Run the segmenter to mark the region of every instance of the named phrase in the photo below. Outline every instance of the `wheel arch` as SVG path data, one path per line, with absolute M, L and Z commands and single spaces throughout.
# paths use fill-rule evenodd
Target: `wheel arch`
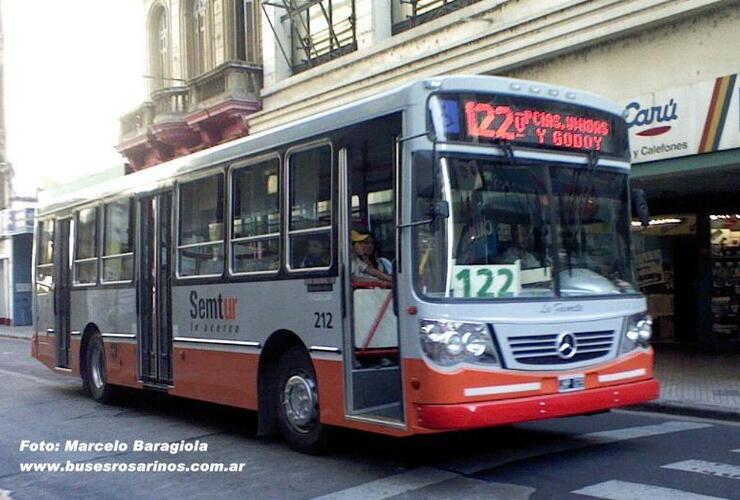
M 278 430 L 275 393 L 272 389 L 277 380 L 278 366 L 280 359 L 284 353 L 293 347 L 297 346 L 303 349 L 308 353 L 306 346 L 294 332 L 287 330 L 278 330 L 270 335 L 261 352 L 258 369 L 258 434 L 263 436 L 276 434 Z

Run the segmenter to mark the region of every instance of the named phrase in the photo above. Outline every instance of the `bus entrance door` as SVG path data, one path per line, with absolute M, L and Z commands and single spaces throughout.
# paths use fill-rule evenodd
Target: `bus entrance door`
M 400 122 L 394 130 L 394 120 L 389 118 L 361 127 L 357 137 L 350 137 L 347 148 L 341 150 L 339 155 L 342 229 L 340 238 L 344 273 L 346 314 L 345 359 L 348 387 L 348 414 L 355 418 L 392 425 L 403 425 L 404 419 L 401 361 L 399 342 L 398 320 L 394 311 L 391 279 L 395 257 L 395 241 L 394 132 L 400 133 Z
M 54 250 L 54 266 L 56 270 L 56 281 L 54 292 L 55 323 L 54 328 L 56 336 L 56 366 L 63 368 L 70 368 L 70 290 L 71 282 L 70 249 L 70 231 L 71 219 L 59 219 L 56 223 Z
M 173 380 L 172 367 L 172 313 L 171 308 L 172 244 L 172 192 L 166 192 L 144 197 L 139 200 L 139 267 L 138 295 L 139 307 L 139 337 L 138 342 L 141 377 L 142 382 L 157 385 L 171 385 Z

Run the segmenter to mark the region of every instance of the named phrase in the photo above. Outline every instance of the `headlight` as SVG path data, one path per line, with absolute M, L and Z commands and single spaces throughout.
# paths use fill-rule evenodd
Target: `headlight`
M 498 361 L 491 336 L 486 325 L 478 323 L 469 323 L 439 320 L 420 320 L 420 341 L 422 350 L 428 359 L 441 366 L 452 366 L 463 362 L 493 365 L 498 365 Z
M 642 313 L 628 317 L 625 323 L 625 327 L 620 350 L 621 354 L 629 352 L 639 347 L 646 348 L 652 335 L 652 319 L 648 314 Z

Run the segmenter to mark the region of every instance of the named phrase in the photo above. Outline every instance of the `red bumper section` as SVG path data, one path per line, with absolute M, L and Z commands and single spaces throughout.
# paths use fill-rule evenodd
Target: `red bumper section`
M 419 426 L 431 429 L 468 429 L 510 424 L 528 421 L 585 414 L 626 406 L 656 399 L 659 394 L 659 384 L 657 380 L 652 379 L 633 383 L 574 392 L 497 401 L 443 405 L 416 405 Z

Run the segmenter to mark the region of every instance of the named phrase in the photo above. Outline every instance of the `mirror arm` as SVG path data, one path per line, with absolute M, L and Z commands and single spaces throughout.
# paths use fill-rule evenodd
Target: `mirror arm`
M 410 227 L 414 227 L 433 223 L 436 220 L 433 218 L 431 219 L 427 219 L 405 224 L 400 224 L 396 226 L 397 229 L 401 229 Z

